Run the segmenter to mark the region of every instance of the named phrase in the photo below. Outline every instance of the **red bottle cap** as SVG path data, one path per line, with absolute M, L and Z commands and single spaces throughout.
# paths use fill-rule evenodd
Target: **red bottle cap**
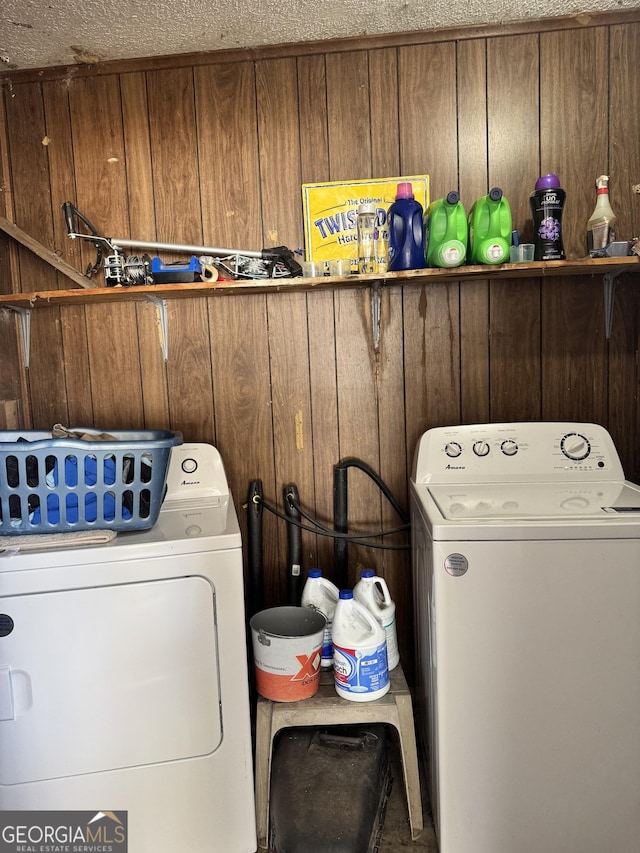
M 397 185 L 396 199 L 413 199 L 414 195 L 411 182 L 402 182 Z

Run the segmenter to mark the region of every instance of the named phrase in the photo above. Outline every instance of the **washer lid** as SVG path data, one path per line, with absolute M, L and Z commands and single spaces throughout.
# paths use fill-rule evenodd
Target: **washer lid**
M 546 484 L 524 484 L 444 485 L 433 485 L 427 488 L 443 519 L 450 521 L 479 521 L 490 522 L 541 521 L 588 520 L 599 521 L 616 518 L 633 518 L 636 522 L 640 521 L 640 488 L 628 482 L 590 483 L 570 485 L 556 483 Z

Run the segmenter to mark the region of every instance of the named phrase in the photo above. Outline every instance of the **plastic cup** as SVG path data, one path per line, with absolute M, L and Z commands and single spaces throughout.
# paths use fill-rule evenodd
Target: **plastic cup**
M 306 261 L 301 261 L 302 273 L 304 278 L 322 277 L 324 274 L 324 264 L 320 262 Z
M 534 244 L 525 243 L 518 246 L 511 246 L 510 251 L 510 263 L 530 262 L 534 260 Z
M 335 259 L 329 260 L 329 270 L 330 276 L 343 276 L 350 275 L 351 271 L 351 259 L 342 258 L 340 259 Z

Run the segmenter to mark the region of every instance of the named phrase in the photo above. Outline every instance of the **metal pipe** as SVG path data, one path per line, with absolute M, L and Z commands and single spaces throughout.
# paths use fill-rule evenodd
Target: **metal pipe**
M 180 253 L 191 254 L 208 254 L 216 256 L 239 255 L 254 258 L 264 258 L 263 250 L 230 249 L 207 246 L 171 243 L 151 242 L 142 240 L 113 238 L 109 238 L 112 245 L 118 248 L 155 249 Z M 82 236 L 86 236 L 70 234 L 69 237 Z

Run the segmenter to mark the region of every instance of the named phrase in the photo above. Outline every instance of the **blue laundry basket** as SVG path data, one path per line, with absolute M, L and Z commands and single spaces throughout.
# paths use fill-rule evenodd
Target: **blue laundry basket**
M 117 531 L 149 529 L 156 523 L 164 495 L 171 449 L 182 443 L 182 433 L 170 431 L 108 430 L 113 439 L 95 441 L 71 438 L 54 438 L 46 431 L 27 430 L 18 432 L 0 430 L 0 535 L 59 533 L 97 529 L 111 529 Z M 73 427 L 74 432 L 99 435 L 102 430 Z

